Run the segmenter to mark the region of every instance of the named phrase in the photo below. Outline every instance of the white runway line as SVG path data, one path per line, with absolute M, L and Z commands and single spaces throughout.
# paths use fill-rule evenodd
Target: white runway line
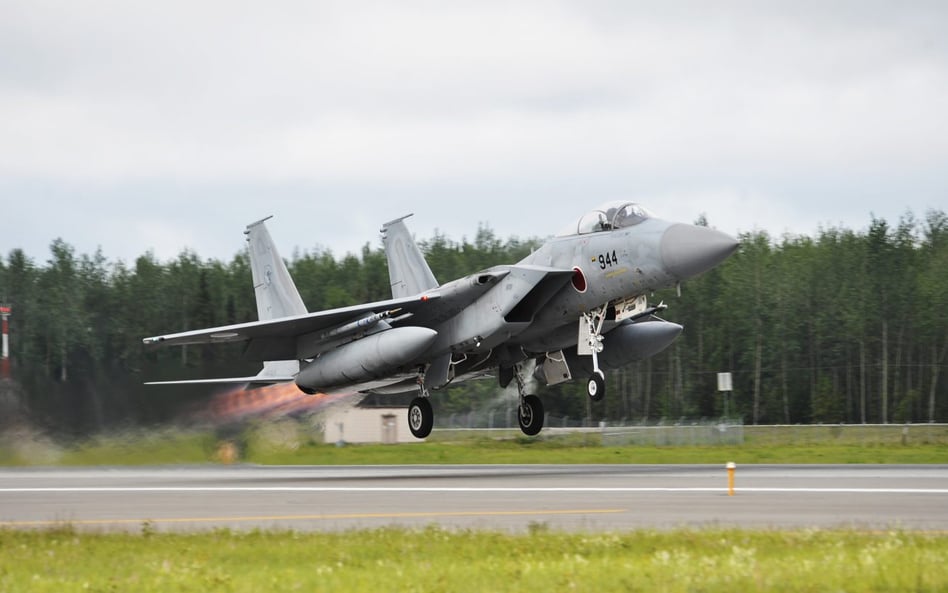
M 343 487 L 304 486 L 242 487 L 40 487 L 0 488 L 0 494 L 9 493 L 243 493 L 285 492 L 289 493 L 312 492 L 391 493 L 560 493 L 565 492 L 588 493 L 622 493 L 727 492 L 727 487 Z M 836 493 L 859 494 L 948 494 L 948 489 L 934 488 L 794 488 L 769 487 L 735 487 L 735 492 L 756 493 Z

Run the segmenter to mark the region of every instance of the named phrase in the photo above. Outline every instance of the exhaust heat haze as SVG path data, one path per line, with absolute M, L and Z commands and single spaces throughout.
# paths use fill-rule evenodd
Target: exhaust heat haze
M 251 389 L 243 388 L 232 389 L 213 397 L 210 403 L 195 415 L 217 423 L 235 421 L 251 417 L 276 418 L 289 415 L 316 412 L 357 394 L 345 394 L 329 395 L 321 393 L 310 395 L 302 393 L 294 383 L 281 383 Z

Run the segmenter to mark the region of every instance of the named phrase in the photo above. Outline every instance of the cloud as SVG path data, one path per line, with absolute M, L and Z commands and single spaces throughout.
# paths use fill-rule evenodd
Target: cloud
M 667 196 L 721 210 L 721 226 L 728 231 L 755 223 L 773 230 L 770 213 L 795 232 L 811 232 L 814 219 L 864 220 L 871 209 L 938 206 L 948 186 L 948 123 L 942 103 L 948 92 L 948 41 L 941 30 L 948 10 L 940 3 L 848 2 L 814 5 L 796 3 L 486 2 L 452 6 L 434 2 L 165 2 L 152 6 L 100 0 L 68 4 L 44 0 L 6 0 L 0 30 L 0 187 L 45 201 L 46 209 L 77 210 L 64 203 L 79 196 L 98 205 L 99 220 L 122 213 L 110 228 L 128 228 L 137 216 L 179 228 L 210 217 L 221 226 L 260 217 L 260 200 L 275 200 L 314 231 L 317 219 L 347 220 L 352 228 L 374 229 L 383 211 L 428 210 L 437 224 L 471 234 L 470 219 L 483 220 L 521 235 L 550 232 L 599 201 L 624 196 Z M 198 241 L 200 231 L 139 233 L 138 253 L 165 241 Z M 358 248 L 327 230 L 325 243 Z M 71 238 L 77 230 L 54 223 L 49 230 Z M 9 247 L 30 240 L 11 234 Z M 460 211 L 467 227 L 450 221 Z

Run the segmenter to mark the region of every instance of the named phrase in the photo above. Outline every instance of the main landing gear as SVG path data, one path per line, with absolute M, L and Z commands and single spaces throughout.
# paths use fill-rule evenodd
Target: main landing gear
M 592 356 L 593 372 L 587 382 L 587 393 L 592 401 L 601 401 L 605 396 L 605 376 L 599 365 L 598 356 L 604 349 L 601 331 L 605 320 L 608 304 L 583 314 L 581 321 L 580 340 L 578 340 L 579 354 L 588 354 Z
M 535 436 L 541 431 L 544 421 L 544 411 L 542 402 L 538 396 L 531 394 L 524 394 L 525 388 L 525 383 L 522 374 L 521 364 L 517 364 L 514 370 L 514 377 L 517 381 L 517 385 L 520 401 L 518 408 L 518 420 L 521 431 L 528 436 Z
M 420 396 L 413 399 L 410 404 L 408 410 L 408 422 L 410 431 L 413 436 L 419 439 L 423 439 L 429 436 L 433 427 L 433 411 L 428 397 L 429 393 L 424 384 L 423 377 L 419 382 L 421 392 Z

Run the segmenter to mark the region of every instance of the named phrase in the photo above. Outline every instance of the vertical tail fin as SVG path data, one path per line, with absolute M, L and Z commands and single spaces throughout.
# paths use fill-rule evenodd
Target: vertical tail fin
M 307 310 L 283 260 L 277 250 L 264 223 L 272 217 L 268 217 L 247 226 L 245 232 L 249 246 L 250 263 L 258 313 L 258 319 L 262 321 L 285 317 L 306 314 Z M 278 377 L 292 376 L 299 372 L 299 361 L 266 361 L 259 377 L 280 376 Z
M 285 317 L 306 314 L 307 310 L 291 277 L 283 260 L 280 256 L 264 223 L 271 217 L 249 224 L 245 231 L 249 245 L 250 262 L 259 320 L 263 321 Z
M 404 222 L 410 215 L 385 223 L 381 229 L 388 265 L 393 298 L 399 298 L 411 296 L 438 287 L 438 283 L 419 248 L 413 239 Z

